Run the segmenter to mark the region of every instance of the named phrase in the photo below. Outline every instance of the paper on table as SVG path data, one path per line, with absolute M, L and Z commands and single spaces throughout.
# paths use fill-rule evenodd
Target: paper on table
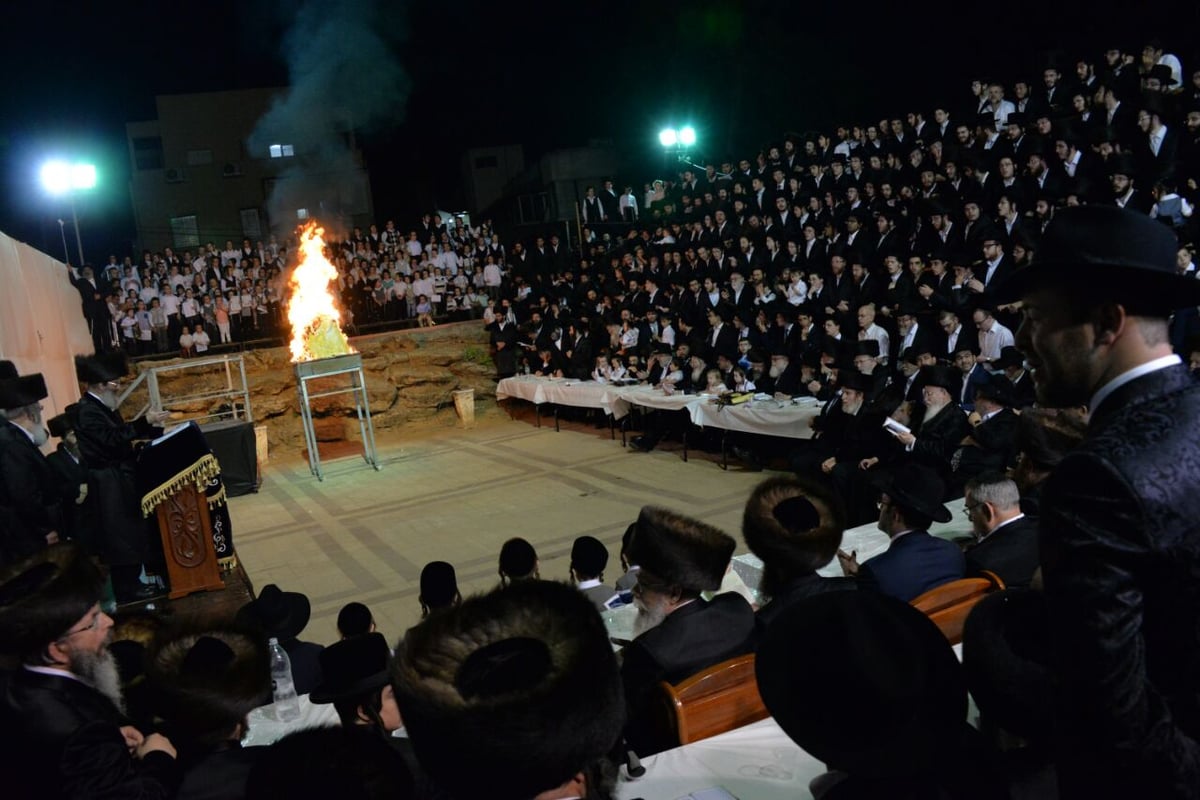
M 167 440 L 189 426 L 190 422 L 184 422 L 169 429 L 161 436 L 151 441 L 151 446 L 157 445 Z

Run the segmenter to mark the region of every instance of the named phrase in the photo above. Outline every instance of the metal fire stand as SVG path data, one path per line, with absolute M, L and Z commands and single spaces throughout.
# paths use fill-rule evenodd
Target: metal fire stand
M 323 482 L 323 475 L 310 403 L 311 399 L 348 394 L 353 394 L 356 413 L 359 421 L 364 460 L 377 471 L 381 469 L 377 458 L 373 427 L 362 364 L 361 354 L 354 353 L 346 355 L 300 362 L 294 365 L 300 397 L 300 407 L 311 473 Z M 350 385 L 339 388 L 327 389 L 314 393 L 309 392 L 308 381 L 332 378 L 344 375 L 349 377 Z

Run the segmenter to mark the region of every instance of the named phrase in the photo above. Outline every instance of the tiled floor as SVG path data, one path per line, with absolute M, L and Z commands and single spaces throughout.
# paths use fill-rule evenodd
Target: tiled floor
M 355 457 L 326 462 L 324 483 L 312 478 L 302 457 L 271 461 L 260 493 L 231 499 L 236 548 L 256 588 L 275 582 L 285 590 L 306 592 L 313 604 L 313 617 L 303 637 L 325 644 L 336 640 L 335 614 L 350 599 L 368 603 L 382 632 L 392 641 L 419 619 L 418 582 L 421 566 L 433 559 L 454 563 L 463 595 L 495 586 L 498 548 L 510 536 L 524 536 L 538 549 L 543 577 L 566 578 L 572 539 L 585 533 L 599 537 L 610 549 L 609 581 L 619 574 L 618 550 L 621 535 L 643 504 L 659 504 L 697 516 L 724 529 L 740 541 L 741 508 L 752 487 L 765 476 L 733 466 L 722 472 L 714 457 L 694 451 L 684 464 L 676 446 L 646 454 L 624 448 L 607 433 L 577 423 L 555 433 L 552 423 L 536 429 L 530 419 L 490 415 L 475 430 L 433 430 L 379 445 L 383 469 L 376 473 Z

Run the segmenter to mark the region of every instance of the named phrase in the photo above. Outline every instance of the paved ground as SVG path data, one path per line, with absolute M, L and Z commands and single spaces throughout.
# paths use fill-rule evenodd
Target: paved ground
M 336 639 L 335 616 L 344 603 L 357 599 L 370 605 L 381 631 L 392 641 L 419 619 L 418 576 L 427 561 L 446 560 L 455 565 L 463 594 L 492 587 L 497 581 L 497 556 L 504 539 L 520 535 L 531 541 L 539 553 L 543 577 L 566 578 L 571 541 L 580 534 L 592 534 L 608 544 L 612 558 L 604 576 L 611 581 L 619 574 L 618 551 L 621 534 L 643 504 L 659 504 L 695 515 L 724 529 L 740 541 L 741 508 L 752 487 L 768 473 L 750 473 L 735 464 L 723 472 L 713 456 L 693 451 L 685 464 L 675 444 L 646 455 L 623 447 L 605 431 L 577 422 L 556 433 L 551 422 L 536 429 L 529 406 L 519 407 L 516 421 L 490 408 L 473 430 L 431 426 L 379 443 L 383 470 L 374 473 L 359 457 L 326 462 L 326 481 L 317 482 L 300 456 L 275 457 L 266 468 L 261 492 L 230 500 L 237 550 L 256 589 L 273 582 L 285 590 L 306 592 L 313 604 L 313 616 L 304 637 L 325 644 Z

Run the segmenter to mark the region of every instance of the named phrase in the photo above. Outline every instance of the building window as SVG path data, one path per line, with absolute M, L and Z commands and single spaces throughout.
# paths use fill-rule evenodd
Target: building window
M 198 231 L 198 223 L 196 215 L 170 218 L 170 226 L 175 249 L 197 248 L 200 244 L 200 239 Z
M 269 154 L 271 158 L 288 158 L 294 156 L 294 148 L 292 144 L 273 144 L 269 146 Z
M 188 166 L 194 166 L 207 165 L 213 163 L 213 155 L 211 150 L 207 149 L 189 150 L 186 155 L 186 162 Z
M 141 170 L 162 169 L 164 163 L 162 137 L 134 137 L 132 141 L 133 151 L 136 169 Z
M 498 166 L 498 161 L 496 155 L 489 155 L 487 156 L 479 156 L 474 159 L 474 165 L 476 169 L 495 168 Z
M 307 208 L 296 209 L 297 218 L 301 220 L 307 220 L 309 216 Z
M 253 240 L 257 240 L 262 238 L 262 230 L 259 212 L 257 208 L 240 209 L 240 215 L 243 237 Z
M 548 217 L 548 198 L 545 192 L 522 195 L 518 197 L 518 208 L 519 220 L 523 224 L 546 221 Z

